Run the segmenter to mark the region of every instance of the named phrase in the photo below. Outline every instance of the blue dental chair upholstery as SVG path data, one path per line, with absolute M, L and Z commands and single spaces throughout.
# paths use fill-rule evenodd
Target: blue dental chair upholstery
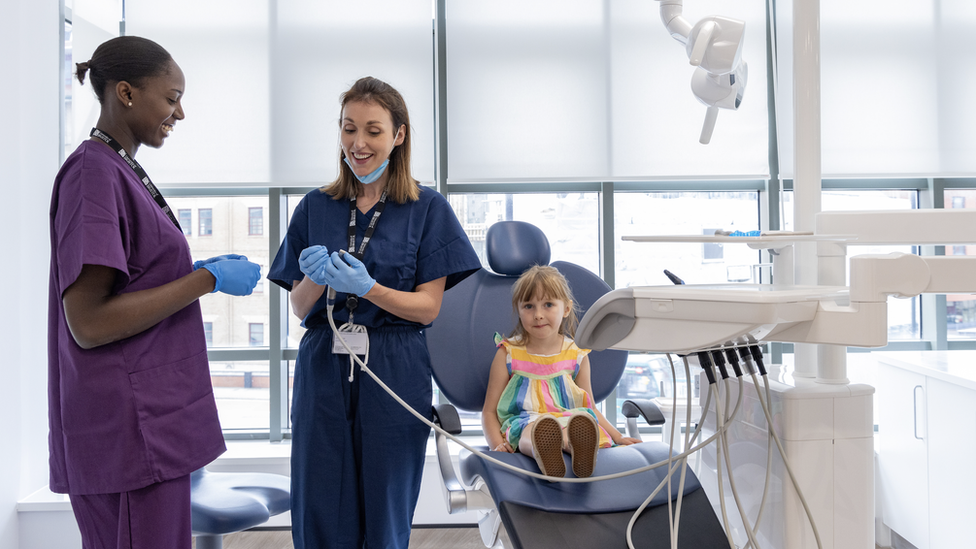
M 479 528 L 486 547 L 499 547 L 498 528 L 503 523 L 514 548 L 626 547 L 626 528 L 631 516 L 664 477 L 666 467 L 599 483 L 549 483 L 514 473 L 462 449 L 459 455 L 460 479 L 452 464 L 447 439 L 438 433 L 435 439 L 449 513 L 479 510 Z M 551 252 L 547 239 L 539 228 L 524 222 L 509 221 L 494 224 L 486 234 L 485 250 L 492 273 L 483 268 L 445 294 L 441 314 L 427 333 L 434 377 L 441 391 L 453 405 L 435 405 L 434 418 L 448 433 L 462 433 L 456 408 L 481 412 L 495 348 L 492 333 L 510 333 L 516 322 L 511 303 L 512 286 L 519 275 L 534 264 L 549 264 Z M 693 548 L 727 546 L 727 539 L 695 475 L 688 469 L 683 495 L 678 547 Z M 594 477 L 625 471 L 667 459 L 668 446 L 657 441 L 599 450 Z M 666 488 L 660 491 L 634 526 L 635 547 L 670 546 Z M 590 353 L 591 381 L 595 399 L 602 402 L 614 390 L 625 368 L 628 353 L 617 349 Z M 580 316 L 610 288 L 598 277 L 580 266 L 559 261 L 550 264 L 565 276 L 573 292 Z M 652 401 L 626 401 L 621 412 L 630 418 L 641 416 L 650 424 L 664 424 L 664 417 Z M 539 470 L 534 459 L 519 453 L 489 452 L 492 457 L 538 474 Z M 677 498 L 679 476 L 673 476 L 671 498 Z M 636 421 L 628 421 L 628 435 L 637 438 Z M 567 475 L 573 475 L 567 454 Z
M 196 540 L 196 549 L 221 549 L 223 535 L 248 529 L 264 523 L 271 517 L 290 510 L 290 480 L 288 476 L 265 473 L 234 473 L 212 472 L 202 468 L 191 474 L 191 529 Z

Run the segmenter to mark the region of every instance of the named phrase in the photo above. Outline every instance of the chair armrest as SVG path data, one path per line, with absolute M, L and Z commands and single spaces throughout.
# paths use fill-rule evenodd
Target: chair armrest
M 436 454 L 444 496 L 450 514 L 462 512 L 467 509 L 467 494 L 464 486 L 458 478 L 449 450 L 447 437 L 436 430 L 434 434 Z M 453 435 L 461 434 L 462 430 L 459 416 L 455 407 L 450 404 L 440 404 L 432 406 L 433 421 L 445 431 Z
M 458 435 L 462 433 L 462 427 L 460 419 L 456 409 L 452 404 L 439 404 L 432 407 L 433 417 L 433 422 L 437 424 L 447 432 L 453 435 Z
M 654 401 L 649 399 L 632 399 L 625 401 L 622 405 L 621 411 L 624 416 L 628 418 L 635 418 L 639 416 L 643 417 L 648 425 L 663 425 L 666 419 L 660 409 Z
M 621 413 L 626 417 L 626 429 L 629 437 L 640 439 L 636 418 L 639 416 L 644 418 L 648 425 L 663 425 L 665 422 L 665 418 L 659 407 L 652 400 L 646 399 L 633 399 L 624 401 L 621 408 Z

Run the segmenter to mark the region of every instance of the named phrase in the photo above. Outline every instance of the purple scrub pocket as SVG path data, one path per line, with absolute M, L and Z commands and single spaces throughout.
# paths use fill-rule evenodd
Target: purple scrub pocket
M 195 356 L 177 362 L 130 374 L 130 379 L 139 420 L 140 431 L 149 454 L 154 476 L 161 480 L 188 473 L 211 461 L 224 451 L 223 437 L 221 432 L 206 359 Z

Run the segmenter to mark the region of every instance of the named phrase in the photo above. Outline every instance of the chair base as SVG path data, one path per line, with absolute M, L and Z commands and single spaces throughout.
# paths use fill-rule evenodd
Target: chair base
M 501 502 L 499 510 L 509 538 L 516 549 L 614 548 L 627 548 L 626 529 L 634 511 L 589 515 L 582 515 L 547 512 L 507 502 Z M 684 549 L 717 548 L 728 546 L 727 537 L 703 489 L 699 489 L 683 497 L 679 528 L 678 547 Z M 635 523 L 633 531 L 634 545 L 637 549 L 669 546 L 668 505 L 660 505 L 646 510 Z
M 221 535 L 201 535 L 195 537 L 195 549 L 222 549 L 223 545 L 222 546 L 223 536 Z

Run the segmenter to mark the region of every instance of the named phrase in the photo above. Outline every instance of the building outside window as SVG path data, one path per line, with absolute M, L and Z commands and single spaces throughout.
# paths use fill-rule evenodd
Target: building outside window
M 248 232 L 249 235 L 263 235 L 263 208 L 259 207 L 250 207 L 248 210 L 248 223 L 249 221 Z
M 687 93 L 687 79 L 657 77 L 687 68 L 687 60 L 661 26 L 656 10 L 635 2 L 535 2 L 527 13 L 509 16 L 519 2 L 452 3 L 444 28 L 453 37 L 450 47 L 430 42 L 430 3 L 383 0 L 391 23 L 417 37 L 410 48 L 375 42 L 410 109 L 419 135 L 435 135 L 434 107 L 444 102 L 449 174 L 435 184 L 446 193 L 475 249 L 484 257 L 484 234 L 495 221 L 519 219 L 536 224 L 549 237 L 553 259 L 574 262 L 603 277 L 612 287 L 667 284 L 666 268 L 690 284 L 757 281 L 770 257 L 743 245 L 625 242 L 623 236 L 711 234 L 712 229 L 791 229 L 793 142 L 779 142 L 778 191 L 766 186 L 771 168 L 766 146 L 768 116 L 765 67 L 764 4 L 738 5 L 733 16 L 749 21 L 743 59 L 750 59 L 753 81 L 741 110 L 720 119 L 712 144 L 703 150 L 697 140 L 703 110 Z M 180 134 L 180 147 L 146 150 L 146 165 L 176 211 L 195 260 L 237 252 L 266 267 L 278 247 L 264 231 L 264 210 L 276 241 L 278 219 L 287 218 L 312 181 L 330 181 L 336 167 L 333 155 L 308 155 L 303 145 L 315 142 L 317 150 L 334 150 L 339 136 L 306 121 L 335 118 L 337 103 L 321 100 L 321 90 L 344 90 L 359 69 L 338 67 L 327 75 L 308 69 L 323 61 L 301 53 L 349 38 L 340 32 L 295 32 L 341 19 L 352 29 L 359 12 L 335 14 L 335 2 L 274 2 L 275 21 L 269 24 L 267 5 L 240 3 L 233 19 L 219 17 L 222 4 L 193 4 L 195 15 L 220 29 L 220 33 L 187 33 L 182 24 L 163 16 L 172 7 L 132 0 L 126 4 L 126 31 L 171 41 L 192 40 L 194 55 L 180 56 L 180 65 L 196 74 L 195 89 L 228 75 L 206 70 L 210 52 L 236 52 L 222 58 L 242 82 L 258 78 L 274 94 L 245 98 L 257 115 L 241 119 L 240 104 L 215 96 L 193 109 L 232 129 L 221 143 L 210 143 L 203 133 Z M 899 104 L 940 105 L 927 96 L 932 90 L 958 88 L 941 68 L 930 67 L 924 54 L 906 60 L 896 48 L 881 57 L 919 75 L 880 101 L 824 104 L 823 209 L 918 209 L 917 193 L 926 191 L 905 174 L 922 174 L 940 190 L 948 174 L 972 173 L 969 147 L 959 145 L 938 153 L 937 143 L 972 143 L 970 135 L 923 109 L 904 119 L 891 116 Z M 277 390 L 287 403 L 295 354 L 304 329 L 283 292 L 262 280 L 249 297 L 210 294 L 201 298 L 208 347 L 224 430 L 270 428 L 272 438 L 287 436 L 288 414 L 279 407 L 240 402 L 239 388 L 220 384 L 247 371 L 256 378 L 287 379 Z M 72 93 L 70 46 L 98 43 L 76 2 L 73 14 L 80 24 L 65 27 L 65 155 L 87 136 L 87 118 L 98 108 L 91 93 Z M 856 63 L 852 53 L 875 62 L 878 51 L 824 50 L 824 99 L 842 97 L 836 89 L 874 89 L 889 73 L 864 69 L 886 64 Z M 666 393 L 670 368 L 660 355 L 632 354 L 618 397 Z M 919 298 L 889 302 L 889 334 L 893 348 L 923 347 Z M 976 299 L 964 294 L 946 296 L 947 319 L 925 319 L 947 324 L 949 344 L 975 344 L 976 334 Z M 569 125 L 551 128 L 542 144 L 530 134 L 513 136 L 507 124 L 511 111 Z M 427 186 L 435 179 L 433 138 L 414 142 L 414 177 Z M 836 43 L 848 37 L 849 5 L 823 8 L 824 26 Z M 974 208 L 976 197 L 971 182 L 955 182 L 945 190 L 945 208 Z M 512 84 L 528 77 L 551 89 L 570 90 L 558 97 L 509 96 Z M 435 52 L 448 60 L 441 76 L 454 83 L 449 98 L 433 94 Z M 776 105 L 780 136 L 792 136 L 790 104 Z M 302 84 L 275 87 L 271 74 L 288 71 Z M 943 109 L 967 113 L 973 105 L 962 94 Z M 850 189 L 828 187 L 837 174 L 856 174 Z M 946 255 L 976 254 L 976 246 L 945 246 Z M 249 71 L 255 55 L 268 55 L 268 71 Z M 273 147 L 267 138 L 271 119 L 283 140 Z M 512 41 L 509 48 L 486 48 L 504 33 Z M 650 65 L 655 71 L 606 70 L 612 67 Z M 246 387 L 268 399 L 268 389 L 247 383 Z M 649 86 L 667 100 L 647 101 Z M 272 352 L 245 347 L 265 346 L 265 324 Z M 717 0 L 702 0 L 705 6 L 722 6 Z M 888 253 L 861 248 L 851 253 Z M 233 155 L 233 163 L 211 162 Z M 464 419 L 477 429 L 477 416 Z M 223 37 L 238 41 L 228 49 Z M 788 70 L 790 56 L 778 60 Z M 539 66 L 561 68 L 539 73 Z M 855 87 L 850 66 L 857 66 Z
M 724 259 L 724 251 L 722 243 L 709 243 L 707 242 L 702 244 L 702 261 L 707 262 L 720 261 Z M 702 234 L 706 236 L 712 236 L 716 234 L 717 229 L 702 229 Z
M 264 324 L 260 323 L 249 323 L 249 346 L 264 346 Z
M 178 209 L 178 220 L 182 229 L 184 235 L 188 236 L 192 236 L 192 210 L 188 209 Z
M 946 321 L 948 340 L 969 341 L 976 339 L 976 300 L 972 294 L 946 294 Z M 943 196 L 945 207 L 955 209 L 976 208 L 976 189 L 968 188 L 958 188 L 954 189 L 946 189 Z M 976 246 L 960 244 L 946 247 L 945 251 L 946 255 L 963 256 L 969 256 L 976 255 Z
M 198 211 L 199 227 L 199 236 L 208 236 L 212 235 L 212 209 L 208 208 L 202 208 Z

